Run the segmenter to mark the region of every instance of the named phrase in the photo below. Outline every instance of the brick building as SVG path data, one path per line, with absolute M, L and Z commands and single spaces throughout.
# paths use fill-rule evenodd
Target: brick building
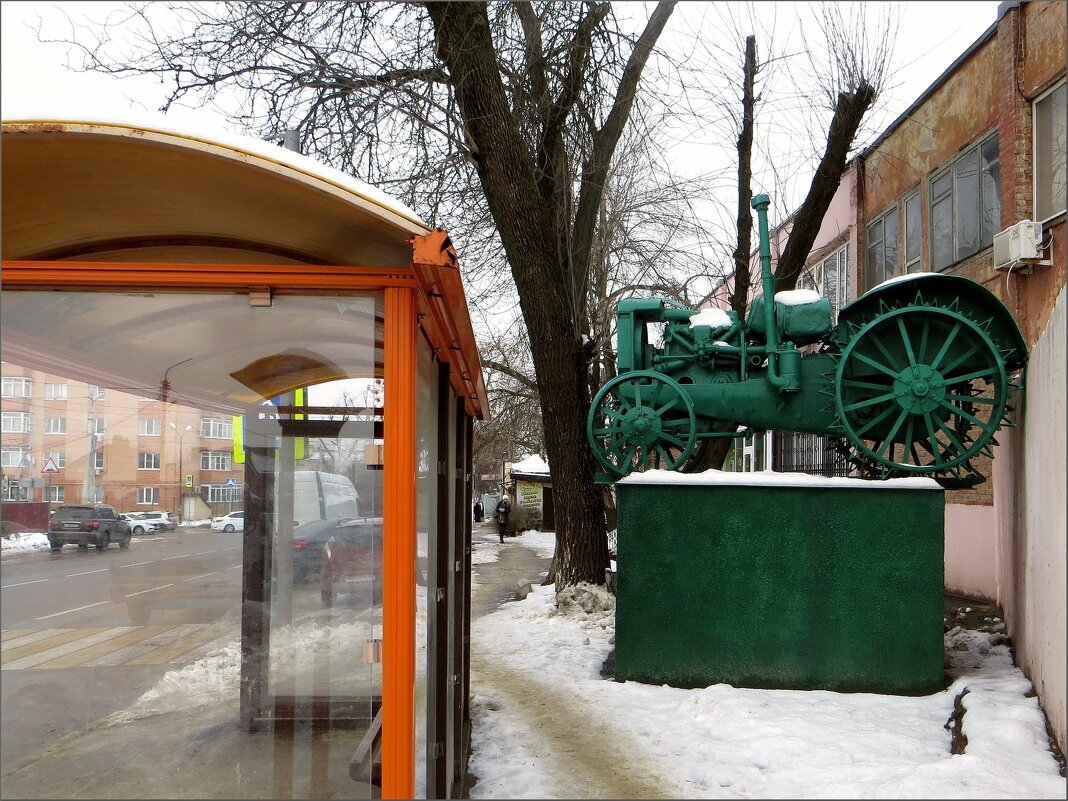
M 946 492 L 946 589 L 1002 604 L 1019 663 L 1036 684 L 1060 746 L 1065 744 L 1065 504 L 1064 336 L 1066 136 L 1066 3 L 1005 1 L 999 7 L 997 19 L 890 126 L 850 162 L 807 261 L 807 268 L 799 283 L 829 295 L 835 308 L 894 276 L 917 272 L 938 272 L 965 276 L 985 286 L 1005 304 L 1018 322 L 1032 356 L 1024 375 L 1026 390 L 1015 398 L 1017 428 L 1000 430 L 994 463 L 980 456 L 974 464 L 988 479 L 974 488 Z M 994 236 L 1026 221 L 1041 224 L 1039 263 L 995 259 Z M 790 218 L 772 232 L 773 265 L 790 232 Z M 730 277 L 702 305 L 726 307 Z M 759 260 L 753 253 L 753 274 L 759 276 Z
M 89 384 L 27 368 L 6 361 L 2 363 L 0 454 L 4 476 L 3 501 L 49 501 L 54 505 L 65 503 L 103 502 L 121 511 L 169 510 L 185 519 L 198 519 L 240 508 L 243 465 L 233 463 L 233 419 L 192 408 Z M 49 458 L 59 472 L 41 473 Z

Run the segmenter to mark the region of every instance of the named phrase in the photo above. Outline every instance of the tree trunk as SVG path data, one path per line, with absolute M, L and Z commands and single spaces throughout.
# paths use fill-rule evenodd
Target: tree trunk
M 541 403 L 548 459 L 552 469 L 558 543 L 555 569 L 558 582 L 565 586 L 584 581 L 603 584 L 608 561 L 604 511 L 600 492 L 594 482 L 595 463 L 585 436 L 585 420 L 589 404 L 585 357 L 569 297 L 568 266 L 560 262 L 552 210 L 541 200 L 534 161 L 516 129 L 499 73 L 484 4 L 472 3 L 431 3 L 426 5 L 435 26 L 439 57 L 447 65 L 460 109 L 467 124 L 477 171 L 513 273 L 529 337 Z

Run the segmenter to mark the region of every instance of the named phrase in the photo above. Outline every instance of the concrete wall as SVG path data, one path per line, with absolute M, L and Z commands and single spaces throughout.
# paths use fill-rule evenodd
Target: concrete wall
M 997 582 L 1008 628 L 1016 647 L 1016 661 L 1033 682 L 1061 749 L 1065 748 L 1066 720 L 1066 568 L 1065 437 L 1066 349 L 1065 292 L 1062 287 L 1047 328 L 1033 350 L 1027 372 L 1026 401 L 1020 427 L 1007 438 L 995 463 L 998 476 Z
M 997 520 L 991 506 L 947 503 L 945 514 L 945 587 L 948 592 L 967 597 L 996 602 L 998 595 L 996 560 L 989 557 L 996 552 Z

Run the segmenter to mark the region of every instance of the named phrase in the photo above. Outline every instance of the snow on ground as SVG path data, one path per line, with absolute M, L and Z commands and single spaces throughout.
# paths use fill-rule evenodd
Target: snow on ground
M 5 553 L 25 552 L 43 549 L 49 549 L 50 545 L 45 534 L 36 532 L 20 532 L 7 537 L 0 538 L 0 549 Z
M 1003 634 L 955 629 L 945 635 L 951 686 L 941 692 L 921 697 L 836 692 L 744 689 L 722 684 L 690 690 L 603 679 L 599 672 L 614 643 L 614 599 L 598 587 L 582 587 L 558 601 L 553 587 L 534 586 L 530 595 L 472 623 L 472 651 L 479 677 L 492 682 L 476 684 L 471 770 L 478 779 L 471 798 L 667 797 L 672 798 L 1065 798 L 1066 785 L 1048 748 L 1044 720 L 1027 678 L 1014 666 Z M 969 738 L 965 754 L 953 756 L 947 723 L 956 697 L 965 690 L 963 733 Z M 552 707 L 550 716 L 536 718 L 538 703 Z M 602 785 L 589 786 L 591 775 Z
M 953 629 L 945 634 L 949 688 L 921 697 L 818 691 L 758 690 L 719 684 L 695 690 L 603 679 L 600 671 L 614 644 L 615 599 L 601 587 L 583 584 L 558 594 L 553 586 L 533 585 L 530 594 L 472 622 L 472 750 L 470 771 L 477 779 L 471 798 L 1065 798 L 1067 786 L 1049 749 L 1044 720 L 1027 678 L 1014 666 L 1001 624 L 988 631 Z M 240 659 L 239 641 L 224 636 L 206 655 L 180 670 L 168 671 L 155 687 L 108 721 L 113 726 L 156 714 L 193 708 L 221 708 L 236 697 Z M 381 636 L 364 622 L 336 626 L 300 625 L 287 632 L 285 653 L 308 654 L 328 646 L 342 663 L 357 664 L 367 636 Z M 476 564 L 490 563 L 515 541 L 547 558 L 556 546 L 554 534 L 530 530 L 505 543 L 475 542 Z M 965 753 L 953 755 L 948 721 L 962 694 Z

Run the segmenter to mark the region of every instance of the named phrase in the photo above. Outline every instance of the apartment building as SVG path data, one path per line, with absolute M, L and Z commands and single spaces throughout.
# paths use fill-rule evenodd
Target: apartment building
M 233 461 L 233 418 L 205 413 L 192 407 L 128 393 L 2 362 L 0 457 L 3 474 L 3 501 L 49 501 L 54 505 L 66 503 L 103 502 L 123 511 L 169 510 L 185 519 L 198 519 L 240 508 L 244 466 Z

